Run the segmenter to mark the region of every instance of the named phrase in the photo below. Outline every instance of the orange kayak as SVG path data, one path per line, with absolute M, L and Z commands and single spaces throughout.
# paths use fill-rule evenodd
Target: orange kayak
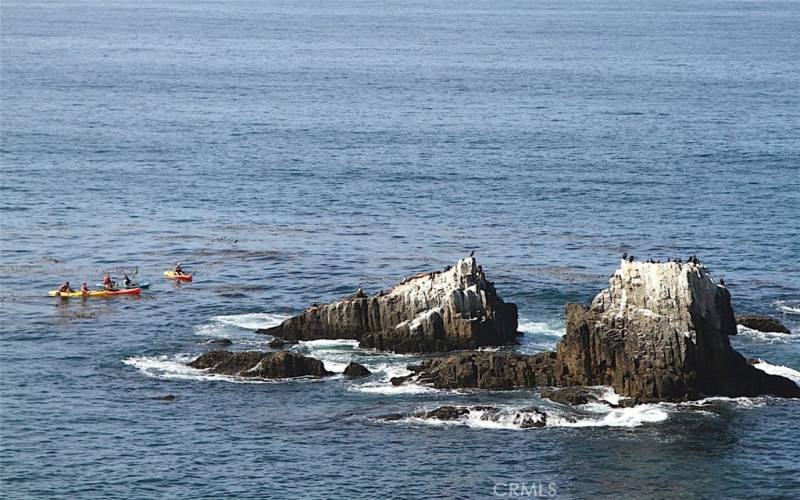
M 68 292 L 60 292 L 56 290 L 49 291 L 47 295 L 52 296 L 66 298 L 78 298 L 87 297 L 91 298 L 115 296 L 120 295 L 139 295 L 141 292 L 141 288 L 131 288 L 133 289 L 113 290 L 101 290 L 91 291 L 84 293 L 80 291 Z
M 165 271 L 164 274 L 165 278 L 178 280 L 179 281 L 192 281 L 192 274 L 177 274 L 172 271 Z

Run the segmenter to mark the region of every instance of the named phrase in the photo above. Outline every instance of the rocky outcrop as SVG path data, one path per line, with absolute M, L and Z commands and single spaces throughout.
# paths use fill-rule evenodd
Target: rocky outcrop
M 428 384 L 441 389 L 467 388 L 490 389 L 510 389 L 514 388 L 558 385 L 559 380 L 554 374 L 555 353 L 544 353 L 533 356 L 511 353 L 503 353 L 478 351 L 476 352 L 463 352 L 447 356 L 428 359 L 417 365 L 412 365 L 407 368 L 413 373 L 405 378 L 395 378 L 391 381 L 395 386 L 412 380 L 418 383 Z
M 193 368 L 207 370 L 211 373 L 240 377 L 277 379 L 309 376 L 314 377 L 323 377 L 333 374 L 325 369 L 322 361 L 287 351 L 273 352 L 248 351 L 244 352 L 235 352 L 223 350 L 208 351 L 187 365 Z
M 275 327 L 258 332 L 289 340 L 338 339 L 358 339 L 361 347 L 401 353 L 450 351 L 514 343 L 517 335 L 517 307 L 513 304 L 504 302 L 473 257 L 467 257 L 446 270 L 420 274 L 404 280 L 390 291 L 368 296 L 361 293 L 327 305 L 315 305 Z
M 728 290 L 713 281 L 705 267 L 699 264 L 624 262 L 611 279 L 609 287 L 596 296 L 590 307 L 574 304 L 566 306 L 566 332 L 555 352 L 528 356 L 510 353 L 462 353 L 427 360 L 418 366 L 410 366 L 413 380 L 443 388 L 471 387 L 493 389 L 542 386 L 610 385 L 620 396 L 631 397 L 633 402 L 681 401 L 699 398 L 704 395 L 737 396 L 753 396 L 765 394 L 787 397 L 800 397 L 800 387 L 787 378 L 767 374 L 748 364 L 747 360 L 731 347 L 727 336 L 737 329 Z
M 624 262 L 611 278 L 609 288 L 597 295 L 589 308 L 578 305 L 567 305 L 565 336 L 557 347 L 557 367 L 565 385 L 611 385 L 619 395 L 630 397 L 639 402 L 695 399 L 703 395 L 734 396 L 754 396 L 764 394 L 800 398 L 800 388 L 790 380 L 767 374 L 749 365 L 744 357 L 731 347 L 728 337 L 737 330 L 728 290 L 713 280 L 706 267 L 696 263 L 663 263 Z
M 762 315 L 736 315 L 736 323 L 744 327 L 763 332 L 769 332 L 789 334 L 792 332 L 781 323 L 781 322 L 774 318 Z
M 371 372 L 367 368 L 360 364 L 354 362 L 350 362 L 345 369 L 343 373 L 345 377 L 352 378 L 362 378 L 371 375 Z

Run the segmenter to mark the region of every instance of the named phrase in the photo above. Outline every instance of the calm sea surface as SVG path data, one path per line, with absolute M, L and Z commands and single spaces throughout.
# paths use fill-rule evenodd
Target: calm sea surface
M 314 302 L 331 301 L 362 286 L 372 293 L 416 272 L 438 269 L 473 251 L 503 297 L 519 305 L 524 353 L 551 349 L 563 332 L 563 304 L 588 301 L 605 286 L 623 251 L 656 260 L 697 254 L 731 288 L 736 311 L 774 314 L 800 335 L 800 3 L 796 1 L 342 2 L 194 1 L 45 2 L 5 0 L 0 7 L 0 257 L 0 497 L 13 498 L 485 497 L 509 493 L 510 483 L 554 483 L 559 497 L 800 497 L 800 402 L 765 398 L 713 401 L 692 405 L 648 405 L 619 411 L 603 405 L 573 410 L 542 401 L 534 390 L 503 393 L 435 391 L 421 387 L 393 388 L 387 381 L 419 358 L 361 351 L 350 342 L 310 342 L 295 349 L 322 359 L 335 372 L 356 359 L 376 372 L 369 379 L 246 383 L 193 371 L 181 364 L 207 349 L 210 338 L 230 337 L 234 349 L 266 349 L 267 338 L 253 334 Z M 417 421 L 385 422 L 377 417 L 450 404 L 493 404 L 506 411 L 533 405 L 546 409 L 554 426 L 524 431 L 512 421 L 472 420 L 446 426 Z M 63 280 L 96 282 L 138 268 L 139 279 L 154 283 L 140 298 L 59 301 L 45 296 Z M 746 356 L 763 358 L 788 376 L 800 377 L 800 337 L 743 332 L 732 341 Z M 195 273 L 194 283 L 177 286 L 160 277 L 176 260 Z

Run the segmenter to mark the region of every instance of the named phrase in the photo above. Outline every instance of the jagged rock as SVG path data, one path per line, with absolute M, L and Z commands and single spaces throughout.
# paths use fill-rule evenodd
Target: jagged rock
M 216 350 L 207 352 L 188 364 L 195 369 L 207 369 L 212 373 L 243 377 L 266 378 L 289 378 L 307 376 L 320 377 L 331 375 L 324 367 L 323 363 L 319 360 L 288 351 L 270 352 L 251 351 L 241 352 L 234 352 L 223 350 Z
M 464 415 L 470 412 L 469 408 L 450 406 L 442 406 L 425 414 L 425 418 L 430 418 L 447 421 L 451 420 L 455 420 Z
M 367 368 L 360 364 L 354 362 L 350 362 L 343 372 L 346 377 L 353 378 L 360 378 L 365 377 L 370 375 L 371 373 Z
M 763 332 L 772 332 L 789 334 L 792 332 L 787 328 L 778 320 L 769 316 L 759 315 L 738 315 L 736 318 L 736 323 L 751 329 Z
M 213 345 L 221 345 L 228 346 L 233 344 L 232 340 L 227 338 L 220 338 L 216 339 L 211 339 L 205 342 L 206 344 Z
M 390 378 L 390 383 L 394 386 L 399 386 L 410 380 L 413 376 L 414 375 L 409 375 L 405 376 L 401 376 L 395 377 Z
M 428 359 L 419 366 L 409 366 L 414 380 L 443 388 L 470 388 L 502 389 L 541 386 L 611 385 L 619 395 L 632 398 L 632 402 L 680 401 L 698 398 L 702 395 L 751 396 L 766 394 L 785 397 L 800 397 L 800 387 L 787 378 L 767 374 L 748 364 L 747 360 L 731 348 L 728 337 L 736 328 L 728 290 L 712 280 L 706 268 L 699 264 L 623 262 L 610 281 L 610 287 L 595 297 L 590 308 L 576 303 L 566 306 L 566 332 L 555 353 L 543 353 L 531 356 L 508 353 L 472 352 Z
M 529 356 L 520 354 L 479 351 L 475 352 L 463 352 L 441 357 L 431 358 L 418 365 L 407 366 L 414 374 L 405 380 L 397 380 L 398 384 L 413 378 L 416 382 L 430 384 L 437 388 L 449 389 L 456 388 L 509 389 L 513 388 L 556 385 L 557 380 L 553 373 L 555 357 L 555 353 L 545 353 Z
M 473 257 L 467 257 L 447 270 L 419 274 L 403 281 L 391 290 L 367 297 L 352 296 L 331 304 L 310 307 L 301 314 L 286 320 L 281 325 L 257 332 L 286 339 L 301 340 L 328 339 L 358 339 L 361 347 L 401 353 L 418 352 L 434 352 L 511 344 L 517 340 L 517 307 L 513 304 L 503 302 Z
M 524 429 L 528 428 L 545 427 L 547 423 L 547 415 L 545 412 L 541 411 L 534 407 L 530 407 L 528 408 L 524 408 L 518 411 L 514 416 L 513 423 L 520 426 L 520 428 Z

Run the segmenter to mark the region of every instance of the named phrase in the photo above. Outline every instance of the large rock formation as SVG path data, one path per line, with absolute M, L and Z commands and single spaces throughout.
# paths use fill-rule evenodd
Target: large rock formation
M 207 370 L 212 373 L 241 377 L 264 378 L 272 379 L 301 377 L 306 376 L 321 377 L 333 374 L 325 369 L 322 361 L 287 351 L 273 352 L 248 351 L 242 352 L 235 352 L 224 350 L 214 350 L 203 354 L 188 364 L 194 368 Z
M 288 319 L 276 327 L 262 330 L 258 332 L 290 340 L 337 339 L 357 339 L 362 347 L 393 351 L 401 353 L 448 351 L 514 343 L 517 335 L 517 310 L 514 304 L 503 302 L 472 256 L 459 261 L 454 267 L 441 271 L 420 274 L 407 279 L 389 291 L 370 296 L 358 294 L 328 305 L 312 306 L 299 315 Z
M 698 264 L 623 262 L 610 281 L 610 286 L 595 297 L 590 307 L 570 303 L 566 309 L 566 333 L 555 352 L 529 356 L 505 353 L 464 353 L 428 360 L 418 366 L 409 367 L 417 380 L 441 387 L 509 388 L 514 387 L 593 385 L 611 385 L 618 394 L 632 398 L 637 402 L 690 400 L 706 395 L 747 396 L 766 394 L 788 397 L 800 397 L 800 387 L 787 378 L 767 374 L 749 365 L 746 359 L 730 347 L 728 335 L 735 333 L 736 325 L 728 291 L 724 286 L 715 283 L 704 266 Z
M 590 385 L 611 385 L 620 395 L 632 397 L 638 401 L 679 400 L 696 399 L 701 395 L 750 396 L 765 394 L 800 398 L 800 388 L 788 379 L 767 374 L 749 365 L 746 359 L 730 347 L 728 336 L 736 332 L 736 324 L 728 290 L 713 280 L 706 267 L 698 264 L 623 262 L 610 281 L 610 286 L 594 299 L 590 308 L 574 305 L 567 306 L 566 335 L 557 348 L 557 357 L 566 379 L 573 384 Z

